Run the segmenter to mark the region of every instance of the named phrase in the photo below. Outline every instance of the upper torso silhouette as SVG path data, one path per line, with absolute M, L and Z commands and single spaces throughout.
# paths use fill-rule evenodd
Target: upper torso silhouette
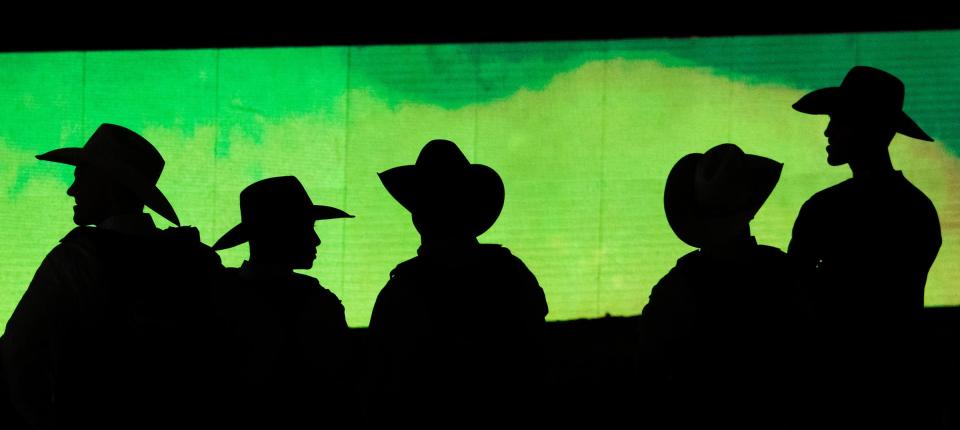
M 544 318 L 548 311 L 544 294 L 535 277 L 518 258 L 499 245 L 478 244 L 474 241 L 459 246 L 436 249 L 421 247 L 417 257 L 400 264 L 391 273 L 390 279 L 379 295 L 370 321 L 370 332 L 381 356 L 377 383 L 387 409 L 376 412 L 412 417 L 481 412 L 498 415 L 531 405 L 537 399 L 523 397 L 539 389 L 540 350 Z
M 941 244 L 940 226 L 935 208 L 924 194 L 897 171 L 878 178 L 852 178 L 817 193 L 803 205 L 794 227 L 789 254 L 802 269 L 803 284 L 816 310 L 819 359 L 813 364 L 818 367 L 828 418 L 839 428 L 855 423 L 861 425 L 919 426 L 921 420 L 931 418 L 923 410 L 928 393 L 922 384 L 933 376 L 925 373 L 923 354 L 921 317 L 924 304 L 924 288 L 928 272 L 935 259 Z
M 942 241 L 937 213 L 929 199 L 899 172 L 895 171 L 881 177 L 868 179 L 852 178 L 817 193 L 804 204 L 794 226 L 789 253 L 803 269 L 811 271 L 811 295 L 826 318 L 843 320 L 848 324 L 863 324 L 876 331 L 878 323 L 898 323 L 904 318 L 916 318 L 924 305 L 924 287 L 928 272 L 935 259 Z
M 647 383 L 645 388 L 655 425 L 676 428 L 726 427 L 777 428 L 795 418 L 795 395 L 803 378 L 804 329 L 808 318 L 804 299 L 797 285 L 795 271 L 786 254 L 776 248 L 759 245 L 750 232 L 750 223 L 778 183 L 783 165 L 775 160 L 744 152 L 737 146 L 726 142 L 701 153 L 688 154 L 678 160 L 668 175 L 664 191 L 664 210 L 668 223 L 679 239 L 699 250 L 688 253 L 653 288 L 640 318 L 641 340 L 646 356 L 640 371 Z
M 262 179 L 244 188 L 240 195 L 241 221 L 217 240 L 212 249 L 221 250 L 248 243 L 251 257 L 238 268 L 226 269 L 217 284 L 217 306 L 224 328 L 224 395 L 216 408 L 223 412 L 223 426 L 231 428 L 290 428 L 307 425 L 343 427 L 352 414 L 344 407 L 354 400 L 350 392 L 346 358 L 349 354 L 344 308 L 336 295 L 321 286 L 315 278 L 294 272 L 313 268 L 317 247 L 322 243 L 314 228 L 315 221 L 353 217 L 340 209 L 314 204 L 301 182 L 295 176 L 281 176 Z
M 548 308 L 544 294 L 532 272 L 503 246 L 479 243 L 476 238 L 492 227 L 504 206 L 505 188 L 501 177 L 489 166 L 470 163 L 456 144 L 447 140 L 432 140 L 423 147 L 415 164 L 396 167 L 378 174 L 388 193 L 411 213 L 411 219 L 422 240 L 416 257 L 398 265 L 377 298 L 370 321 L 373 396 L 370 411 L 375 422 L 442 423 L 455 426 L 464 421 L 495 423 L 507 417 L 522 421 L 536 417 L 542 378 L 542 336 Z
M 722 422 L 733 424 L 764 427 L 788 415 L 806 365 L 801 358 L 805 344 L 803 332 L 808 322 L 803 298 L 792 276 L 793 270 L 785 253 L 775 248 L 758 244 L 751 238 L 734 254 L 723 257 L 698 250 L 681 257 L 674 268 L 655 285 L 641 316 L 643 337 L 651 367 L 642 371 L 650 381 L 658 381 L 671 410 L 678 407 L 681 411 L 672 422 L 679 426 Z
M 315 278 L 290 271 L 274 271 L 245 261 L 240 268 L 228 268 L 221 282 L 218 302 L 227 323 L 230 346 L 226 359 L 231 361 L 227 410 L 230 424 L 243 428 L 281 428 L 312 423 L 319 425 L 343 424 L 342 400 L 351 400 L 347 385 L 350 375 L 346 374 L 344 366 L 348 350 L 346 341 L 347 327 L 341 302 L 333 293 L 322 287 Z
M 904 112 L 905 84 L 886 71 L 859 65 L 850 69 L 839 86 L 817 89 L 803 96 L 792 107 L 801 113 L 830 116 L 825 131 L 827 164 L 850 167 L 852 178 L 817 193 L 804 204 L 795 223 L 788 252 L 798 266 L 803 284 L 816 310 L 820 380 L 828 418 L 838 426 L 917 428 L 929 414 L 923 412 L 926 396 L 923 353 L 921 317 L 927 276 L 942 243 L 938 215 L 932 202 L 894 167 L 888 149 L 897 133 L 923 141 L 934 141 Z
M 148 214 L 113 216 L 98 227 L 76 227 L 47 255 L 7 325 L 3 348 L 16 400 L 35 425 L 44 428 L 77 428 L 94 425 L 100 428 L 159 428 L 187 418 L 197 419 L 212 388 L 212 316 L 211 286 L 220 265 L 218 256 L 200 242 L 196 229 L 185 227 L 157 230 Z

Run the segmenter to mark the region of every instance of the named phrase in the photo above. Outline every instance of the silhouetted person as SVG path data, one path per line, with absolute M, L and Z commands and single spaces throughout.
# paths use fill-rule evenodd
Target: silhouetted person
M 228 383 L 227 423 L 232 427 L 253 428 L 292 428 L 306 425 L 341 427 L 349 415 L 343 408 L 351 394 L 347 389 L 348 376 L 345 371 L 347 326 L 341 301 L 314 278 L 293 271 L 311 268 L 316 257 L 316 248 L 321 242 L 314 229 L 315 220 L 353 217 L 337 208 L 314 205 L 298 179 L 292 176 L 267 178 L 249 186 L 240 193 L 241 222 L 217 241 L 213 248 L 220 251 L 249 241 L 250 258 L 238 268 L 228 268 L 219 288 L 218 299 L 229 330 L 231 373 Z
M 159 230 L 143 211 L 144 205 L 175 224 L 180 224 L 174 210 L 156 186 L 165 162 L 155 148 L 140 135 L 118 125 L 102 124 L 82 148 L 62 148 L 38 155 L 37 159 L 76 166 L 73 183 L 66 192 L 76 200 L 73 219 L 77 226 L 46 256 L 9 321 L 2 343 L 2 356 L 14 405 L 31 428 L 160 428 L 190 421 L 202 425 L 205 396 L 209 394 L 210 352 L 206 346 L 210 332 L 210 297 L 208 287 L 221 264 L 215 253 L 200 242 L 197 229 L 182 227 Z
M 659 381 L 642 387 L 660 408 L 650 407 L 651 412 L 660 412 L 658 426 L 684 428 L 744 428 L 779 428 L 793 424 L 798 417 L 791 414 L 801 364 L 796 359 L 802 343 L 800 334 L 806 319 L 805 309 L 785 253 L 776 248 L 758 244 L 750 232 L 749 223 L 773 190 L 780 177 L 782 164 L 767 158 L 746 154 L 734 144 L 722 144 L 705 152 L 686 155 L 675 164 L 667 179 L 664 195 L 664 208 L 669 225 L 681 240 L 697 249 L 680 258 L 674 268 L 655 285 L 641 316 L 642 340 L 649 358 L 644 373 L 647 381 Z
M 412 214 L 412 220 L 422 239 L 416 257 L 397 265 L 378 297 L 370 321 L 370 334 L 376 348 L 374 416 L 385 421 L 438 421 L 454 425 L 521 415 L 520 419 L 529 418 L 540 388 L 541 342 L 544 319 L 548 310 L 543 290 L 521 260 L 500 245 L 480 244 L 476 238 L 494 224 L 504 203 L 504 186 L 498 174 L 487 166 L 470 163 L 453 141 L 433 140 L 422 149 L 415 165 L 400 166 L 380 173 L 381 181 L 392 196 Z
M 828 378 L 838 396 L 835 407 L 847 416 L 889 421 L 898 404 L 917 397 L 915 382 L 922 378 L 912 338 L 924 303 L 924 288 L 927 275 L 941 244 L 940 226 L 936 210 L 930 200 L 893 167 L 887 147 L 896 133 L 927 141 L 933 141 L 903 111 L 904 85 L 898 78 L 875 68 L 856 66 L 849 71 L 840 86 L 816 90 L 806 95 L 792 106 L 802 113 L 830 115 L 830 121 L 824 133 L 828 140 L 826 161 L 833 166 L 848 165 L 853 173 L 852 178 L 817 193 L 804 204 L 795 223 L 788 252 L 802 269 L 822 323 L 825 354 L 830 363 Z

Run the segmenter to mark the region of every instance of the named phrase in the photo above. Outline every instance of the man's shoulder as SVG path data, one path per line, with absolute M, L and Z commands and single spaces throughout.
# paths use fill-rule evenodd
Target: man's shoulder
M 775 261 L 787 261 L 789 258 L 785 252 L 779 248 L 770 245 L 758 244 L 757 249 L 757 255 L 765 259 Z
M 188 226 L 181 226 L 179 227 L 171 227 L 163 230 L 159 230 L 156 236 L 158 246 L 162 252 L 167 252 L 185 261 L 191 262 L 192 264 L 209 265 L 219 267 L 223 267 L 219 256 L 212 248 L 201 241 L 199 231 L 196 227 Z
M 331 304 L 341 305 L 341 301 L 333 292 L 321 285 L 317 279 L 311 276 L 294 272 L 289 279 L 290 285 L 296 292 L 298 297 L 304 300 L 308 300 L 315 303 L 320 302 Z
M 851 179 L 847 179 L 817 192 L 804 202 L 797 217 L 797 223 L 804 223 L 806 224 L 819 222 L 834 213 L 842 208 L 849 207 L 858 195 L 855 185 Z M 851 208 L 853 211 L 857 208 Z
M 835 201 L 847 199 L 851 194 L 856 193 L 855 184 L 851 178 L 830 186 L 813 194 L 807 201 L 804 206 L 825 204 L 834 202 Z
M 83 246 L 102 242 L 116 238 L 118 235 L 117 233 L 91 226 L 76 226 L 61 239 L 60 244 L 77 245 Z
M 499 244 L 481 244 L 478 249 L 479 254 L 485 258 L 495 260 L 499 260 L 516 264 L 523 264 L 519 257 L 515 256 L 507 247 Z
M 421 257 L 416 256 L 398 264 L 391 270 L 390 275 L 391 280 L 408 276 L 419 271 L 423 266 Z
M 507 247 L 497 244 L 482 244 L 479 251 L 481 265 L 486 267 L 495 268 L 511 269 L 525 274 L 531 272 L 521 258 L 512 253 Z
M 60 242 L 48 253 L 48 258 L 78 258 L 82 257 L 89 258 L 99 254 L 100 250 L 116 239 L 110 232 L 105 232 L 94 227 L 84 226 L 79 226 L 74 228 L 58 241 Z
M 912 206 L 919 210 L 924 212 L 929 215 L 937 216 L 937 212 L 933 203 L 925 193 L 917 187 L 905 177 L 903 177 L 902 193 L 904 198 L 912 201 Z
M 520 258 L 516 256 L 507 248 L 501 245 L 493 244 L 482 244 L 472 252 L 464 255 L 453 264 L 448 261 L 418 256 L 400 263 L 390 272 L 390 284 L 400 284 L 413 280 L 423 280 L 424 277 L 429 278 L 437 274 L 451 275 L 451 273 L 466 276 L 476 272 L 478 279 L 485 279 L 492 276 L 519 276 L 533 278 L 532 282 L 536 282 L 532 273 Z
M 122 244 L 126 246 L 141 244 L 152 249 L 167 251 L 175 251 L 179 253 L 187 252 L 186 256 L 195 257 L 195 253 L 200 253 L 215 257 L 215 252 L 208 246 L 201 242 L 198 228 L 189 226 L 168 228 L 163 230 L 158 229 L 150 234 L 134 235 L 117 232 L 109 229 L 87 226 L 78 226 L 73 229 L 60 240 L 60 244 L 70 247 L 95 248 L 116 246 Z

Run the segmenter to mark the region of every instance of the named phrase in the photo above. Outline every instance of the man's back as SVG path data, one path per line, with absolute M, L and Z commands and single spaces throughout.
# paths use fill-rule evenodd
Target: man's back
M 458 253 L 443 253 L 420 256 L 399 265 L 391 274 L 391 279 L 380 293 L 371 318 L 370 331 L 382 354 L 377 358 L 384 361 L 379 383 L 388 396 L 411 396 L 431 404 L 448 401 L 461 408 L 476 408 L 470 401 L 495 402 L 538 388 L 543 322 L 548 310 L 544 294 L 532 273 L 506 249 L 498 245 L 480 245 Z M 404 402 L 403 397 L 395 397 L 396 402 Z
M 641 316 L 642 340 L 647 355 L 646 368 L 642 370 L 655 402 L 664 402 L 665 412 L 659 418 L 678 426 L 702 426 L 724 422 L 749 428 L 769 426 L 772 419 L 791 424 L 796 418 L 791 415 L 797 401 L 796 393 L 802 391 L 807 322 L 805 302 L 797 287 L 787 256 L 777 248 L 752 245 L 735 258 L 721 259 L 698 250 L 679 258 L 676 266 L 655 285 Z
M 212 329 L 209 288 L 220 259 L 200 242 L 196 229 L 177 228 L 137 235 L 125 234 L 101 228 L 79 227 L 70 232 L 44 261 L 10 321 L 4 343 L 5 356 L 22 402 L 31 403 L 31 385 L 48 385 L 53 401 L 45 419 L 55 427 L 72 427 L 95 423 L 100 427 L 159 427 L 199 411 L 201 398 L 208 394 L 212 352 L 209 348 Z M 43 363 L 37 368 L 26 362 L 36 359 Z
M 348 354 L 347 329 L 342 303 L 333 293 L 325 289 L 312 277 L 292 272 L 276 276 L 256 276 L 245 261 L 244 267 L 226 269 L 218 293 L 218 305 L 226 323 L 228 348 L 230 399 L 227 412 L 233 425 L 243 428 L 299 424 L 313 422 L 320 424 L 342 424 L 345 413 L 343 409 L 350 394 L 350 377 L 344 371 Z

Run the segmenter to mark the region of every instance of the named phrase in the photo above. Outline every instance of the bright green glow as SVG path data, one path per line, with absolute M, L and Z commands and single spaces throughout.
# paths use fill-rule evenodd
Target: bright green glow
M 14 54 L 0 54 L 0 75 L 8 77 L 0 95 L 7 103 L 0 105 L 0 223 L 6 244 L 0 251 L 0 323 L 7 319 L 42 258 L 71 227 L 72 200 L 64 194 L 73 173 L 69 167 L 35 161 L 32 155 L 60 146 L 80 146 L 100 122 L 115 122 L 140 132 L 157 146 L 168 162 L 160 184 L 185 224 L 198 226 L 209 244 L 239 220 L 238 197 L 241 188 L 263 177 L 293 174 L 301 179 L 317 204 L 337 205 L 358 218 L 316 223 L 322 241 L 316 267 L 308 272 L 343 299 L 350 326 L 366 325 L 375 298 L 394 265 L 413 256 L 419 241 L 407 214 L 381 187 L 375 172 L 414 161 L 422 145 L 432 138 L 448 138 L 458 143 L 471 160 L 495 167 L 506 182 L 507 202 L 499 222 L 480 240 L 507 245 L 531 267 L 545 289 L 553 320 L 639 313 L 653 284 L 689 249 L 671 233 L 662 212 L 662 185 L 671 166 L 680 156 L 727 141 L 786 163 L 780 184 L 752 225 L 760 242 L 786 248 L 798 208 L 811 194 L 849 176 L 849 170 L 826 166 L 822 133 L 827 118 L 799 115 L 789 106 L 809 88 L 837 85 L 848 68 L 860 62 L 889 70 L 907 82 L 907 111 L 939 141 L 930 144 L 899 137 L 892 147 L 895 165 L 931 198 L 941 214 L 944 243 L 927 285 L 927 306 L 960 304 L 955 278 L 960 268 L 960 125 L 954 120 L 959 102 L 960 32 L 475 45 Z M 226 265 L 238 265 L 248 250 L 242 246 L 221 254 Z

